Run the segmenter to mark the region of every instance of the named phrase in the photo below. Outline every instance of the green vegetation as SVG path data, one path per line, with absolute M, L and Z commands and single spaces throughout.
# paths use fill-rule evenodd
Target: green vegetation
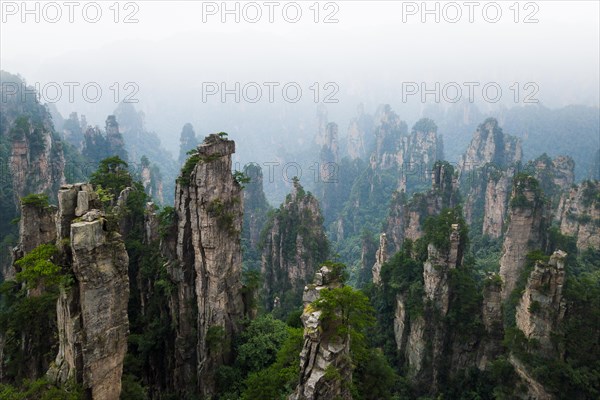
M 97 188 L 104 191 L 105 198 L 110 198 L 111 205 L 114 205 L 114 200 L 118 198 L 122 190 L 133 185 L 133 180 L 128 170 L 128 164 L 116 155 L 102 160 L 97 170 L 91 175 L 90 182 Z
M 234 211 L 233 204 L 229 203 L 224 203 L 219 199 L 213 199 L 207 206 L 206 210 L 210 216 L 216 219 L 218 227 L 227 231 L 229 235 L 234 236 L 237 234 L 237 230 L 235 227 L 235 222 L 236 216 L 232 210 Z
M 21 203 L 24 205 L 28 205 L 39 208 L 44 209 L 42 208 L 47 208 L 49 205 L 49 198 L 47 194 L 30 194 L 21 198 Z
M 438 129 L 438 128 L 434 121 L 428 118 L 421 118 L 420 120 L 416 122 L 412 129 L 412 132 L 417 132 L 428 133 L 432 132 L 436 133 Z
M 243 188 L 245 188 L 244 184 L 248 184 L 251 180 L 252 179 L 243 172 L 239 171 L 234 171 L 233 174 L 234 180 Z
M 514 194 L 510 201 L 510 208 L 531 208 L 541 200 L 542 196 L 538 181 L 534 177 L 524 173 L 518 173 L 513 179 L 513 188 Z M 533 200 L 529 200 L 525 194 L 526 190 L 532 191 L 534 196 Z
M 83 398 L 83 390 L 80 386 L 70 383 L 60 388 L 52 384 L 45 378 L 41 378 L 35 381 L 25 380 L 17 387 L 5 384 L 0 384 L 0 398 L 4 400 L 79 400 Z
M 40 377 L 54 356 L 52 350 L 55 345 L 55 336 L 48 333 L 56 331 L 56 302 L 59 292 L 59 286 L 69 288 L 73 281 L 71 275 L 62 273 L 62 268 L 52 260 L 59 254 L 57 248 L 53 245 L 40 245 L 15 263 L 18 271 L 15 280 L 4 281 L 0 286 L 0 333 L 5 341 L 3 371 L 5 378 L 17 383 L 33 371 L 39 372 Z M 35 290 L 32 294 L 31 289 Z
M 335 334 L 341 337 L 352 334 L 353 342 L 357 340 L 364 341 L 362 333 L 366 327 L 374 324 L 373 310 L 369 303 L 369 299 L 362 293 L 348 286 L 342 286 L 344 287 L 320 291 L 320 297 L 311 305 L 316 309 L 322 311 L 321 318 L 325 331 L 335 326 Z
M 47 245 L 41 245 L 36 248 L 14 263 L 20 269 L 16 276 L 16 282 L 25 282 L 28 288 L 47 287 L 53 286 L 65 281 L 64 277 L 62 273 L 62 268 L 53 262 L 51 259 L 59 253 L 55 245 L 45 244 Z

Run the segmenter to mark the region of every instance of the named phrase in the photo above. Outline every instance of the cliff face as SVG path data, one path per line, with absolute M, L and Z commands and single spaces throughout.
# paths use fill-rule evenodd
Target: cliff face
M 267 310 L 273 309 L 275 300 L 284 308 L 294 307 L 294 299 L 284 299 L 283 294 L 290 291 L 295 295 L 291 296 L 298 299 L 303 288 L 311 279 L 319 263 L 325 261 L 328 251 L 328 245 L 322 224 L 323 222 L 318 202 L 310 193 L 305 193 L 301 185 L 295 180 L 293 190 L 267 224 L 263 246 L 261 272 L 264 278 L 264 294 L 265 306 Z
M 512 136 L 503 134 L 502 130 L 494 118 L 488 118 L 479 126 L 466 152 L 461 159 L 460 166 L 461 173 L 465 173 L 484 166 L 486 164 L 490 163 L 500 168 L 504 168 L 520 161 L 522 157 L 522 153 L 520 140 Z
M 331 324 L 326 328 L 321 319 L 321 311 L 313 309 L 310 304 L 319 298 L 321 291 L 341 287 L 342 285 L 337 276 L 327 267 L 323 266 L 315 275 L 314 283 L 305 287 L 303 296 L 304 310 L 301 317 L 304 327 L 304 342 L 300 357 L 300 381 L 294 393 L 290 396 L 288 400 L 323 400 L 334 399 L 351 400 L 352 396 L 349 389 L 352 378 L 352 369 L 350 355 L 350 335 L 341 336 L 335 333 L 337 325 Z M 336 379 L 332 379 L 328 373 L 332 368 L 341 375 Z
M 215 134 L 208 136 L 186 163 L 178 180 L 175 205 L 178 220 L 176 253 L 177 259 L 170 267 L 170 274 L 177 287 L 173 300 L 175 318 L 177 325 L 175 385 L 178 390 L 198 391 L 203 396 L 210 397 L 215 389 L 215 370 L 222 364 L 231 361 L 231 338 L 239 329 L 239 322 L 243 315 L 241 275 L 242 261 L 240 237 L 242 221 L 242 206 L 241 187 L 231 174 L 231 156 L 235 150 L 235 143 Z
M 417 193 L 407 202 L 405 193 L 397 192 L 393 194 L 388 216 L 385 225 L 385 231 L 387 238 L 387 248 L 390 255 L 400 250 L 405 239 L 416 240 L 423 236 L 422 227 L 426 217 L 438 215 L 442 209 L 455 207 L 460 202 L 457 182 L 454 175 L 454 169 L 449 163 L 437 162 L 432 169 L 431 189 L 425 193 Z
M 566 235 L 573 236 L 577 239 L 577 249 L 584 249 L 591 248 L 600 249 L 600 181 L 586 181 L 562 195 L 558 207 L 558 212 L 555 214 L 560 225 L 561 232 Z
M 246 240 L 249 246 L 253 251 L 257 250 L 260 238 L 260 234 L 267 219 L 267 213 L 270 208 L 265 196 L 263 188 L 263 173 L 261 167 L 257 164 L 248 164 L 243 171 L 250 180 L 245 186 L 243 193 L 244 201 L 244 214 L 243 239 Z
M 441 379 L 449 373 L 445 365 L 446 361 L 459 356 L 460 350 L 453 351 L 453 342 L 445 319 L 448 313 L 452 296 L 450 281 L 451 271 L 461 266 L 462 262 L 461 245 L 461 239 L 458 225 L 453 225 L 449 240 L 449 249 L 441 251 L 432 244 L 428 245 L 428 257 L 423 266 L 423 295 L 424 311 L 416 315 L 410 315 L 406 310 L 407 305 L 403 294 L 397 295 L 394 325 L 395 339 L 397 347 L 408 364 L 410 377 L 417 382 L 429 381 L 434 391 Z M 477 354 L 476 349 L 470 348 L 463 353 Z M 456 363 L 451 368 L 458 368 Z
M 504 223 L 508 207 L 509 193 L 511 182 L 514 172 L 511 168 L 504 172 L 499 172 L 488 177 L 485 193 L 485 198 L 482 231 L 483 235 L 488 235 L 492 238 L 500 238 L 504 229 Z
M 394 167 L 398 168 L 398 155 L 401 149 L 402 141 L 402 137 L 406 137 L 407 133 L 407 127 L 405 122 L 401 121 L 398 115 L 393 111 L 388 104 L 378 111 L 375 124 L 375 148 L 370 157 L 370 161 L 371 169 L 376 170 L 386 170 Z
M 380 236 L 380 240 L 379 247 L 377 251 L 375 256 L 376 260 L 372 268 L 372 280 L 375 285 L 381 285 L 381 268 L 387 259 L 387 241 L 386 234 L 382 233 Z
M 566 305 L 563 299 L 562 293 L 565 281 L 565 269 L 564 260 L 567 254 L 559 250 L 552 255 L 548 264 L 537 262 L 528 279 L 527 284 L 516 309 L 516 325 L 525 334 L 526 339 L 537 339 L 541 350 L 545 356 L 552 355 L 558 355 L 557 350 L 552 342 L 551 334 L 558 333 L 557 329 L 564 316 Z
M 5 183 L 10 185 L 13 196 L 12 202 L 15 212 L 18 208 L 20 198 L 30 193 L 43 193 L 54 194 L 65 180 L 64 176 L 65 162 L 63 151 L 63 145 L 58 136 L 53 133 L 53 125 L 50 113 L 38 100 L 33 87 L 26 87 L 20 77 L 2 71 L 2 85 L 0 92 L 2 99 L 0 106 L 0 142 L 2 146 L 0 152 L 0 159 L 3 176 Z M 8 201 L 12 199 L 2 199 Z
M 500 275 L 504 283 L 502 295 L 505 300 L 513 290 L 526 262 L 526 256 L 530 251 L 543 248 L 544 244 L 544 232 L 546 224 L 547 207 L 540 191 L 538 182 L 533 177 L 525 175 L 519 175 L 514 178 L 508 216 L 509 220 L 508 228 L 504 239 L 502 256 L 500 260 Z
M 364 113 L 364 106 L 360 105 L 357 110 L 357 116 L 351 120 L 348 130 L 346 147 L 348 156 L 353 160 L 356 159 L 364 159 L 370 151 L 373 144 L 373 132 L 372 134 L 373 124 L 372 117 Z
M 147 157 L 142 157 L 140 165 L 141 166 L 140 177 L 146 193 L 158 203 L 163 204 L 164 203 L 163 188 L 163 184 L 162 177 L 159 170 L 155 165 L 151 165 Z
M 72 379 L 81 384 L 87 395 L 94 399 L 113 399 L 119 397 L 121 390 L 121 378 L 129 330 L 127 310 L 129 297 L 128 258 L 124 243 L 119 233 L 109 228 L 102 212 L 94 208 L 94 193 L 91 185 L 65 185 L 59 192 L 59 208 L 56 222 L 57 242 L 69 263 L 74 282 L 70 287 L 62 288 L 57 304 L 57 322 L 59 334 L 59 352 L 47 375 L 55 382 L 63 384 Z M 76 221 L 74 216 L 81 216 Z
M 500 238 L 505 229 L 505 221 L 507 213 L 511 187 L 511 181 L 516 172 L 514 167 L 522 158 L 521 143 L 517 138 L 504 133 L 495 119 L 489 118 L 479 125 L 469 146 L 459 164 L 461 189 L 465 199 L 464 211 L 466 220 L 473 230 L 494 238 Z

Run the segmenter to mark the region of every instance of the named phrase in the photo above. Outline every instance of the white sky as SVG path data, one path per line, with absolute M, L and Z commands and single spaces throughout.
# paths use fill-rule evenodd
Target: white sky
M 299 2 L 304 15 L 298 24 L 285 22 L 280 11 L 286 0 L 275 11 L 275 23 L 268 23 L 264 1 L 258 1 L 264 15 L 259 23 L 233 22 L 221 23 L 219 15 L 209 16 L 206 24 L 202 20 L 202 11 L 209 1 L 136 1 L 138 24 L 113 23 L 112 1 L 99 2 L 103 13 L 100 22 L 91 25 L 82 18 L 81 9 L 85 1 L 75 10 L 75 23 L 68 23 L 68 8 L 59 0 L 63 16 L 58 23 L 36 22 L 29 15 L 26 24 L 20 21 L 21 14 L 7 15 L 15 4 L 21 8 L 21 3 L 1 0 L 3 22 L 0 28 L 0 68 L 24 76 L 28 82 L 98 82 L 107 92 L 113 82 L 135 82 L 139 88 L 140 108 L 150 113 L 158 110 L 173 117 L 171 123 L 179 127 L 185 122 L 174 109 L 181 106 L 173 99 L 187 99 L 207 81 L 225 81 L 338 82 L 341 98 L 353 98 L 339 107 L 354 110 L 357 101 L 379 103 L 398 102 L 400 82 L 498 81 L 507 91 L 511 82 L 536 82 L 541 90 L 537 96 L 545 105 L 560 106 L 571 103 L 598 105 L 600 60 L 599 1 L 520 1 L 520 20 L 537 8 L 538 23 L 514 23 L 513 1 L 498 1 L 503 13 L 500 22 L 494 24 L 484 21 L 481 9 L 488 1 L 481 1 L 474 14 L 475 22 L 469 24 L 465 2 L 457 1 L 464 15 L 458 23 L 434 22 L 432 15 L 426 23 L 420 22 L 420 14 L 412 16 L 404 24 L 402 10 L 412 2 L 392 1 L 337 1 L 324 11 L 326 1 L 320 2 L 321 18 L 337 5 L 336 24 L 313 23 L 312 1 Z M 88 121 L 101 124 L 116 106 L 106 95 L 98 104 L 69 103 L 63 99 L 56 104 L 64 116 L 75 110 L 88 114 Z M 126 2 L 119 2 L 121 20 L 132 8 L 124 9 Z M 156 121 L 157 130 L 167 129 L 167 123 Z M 438 2 L 440 8 L 448 2 Z

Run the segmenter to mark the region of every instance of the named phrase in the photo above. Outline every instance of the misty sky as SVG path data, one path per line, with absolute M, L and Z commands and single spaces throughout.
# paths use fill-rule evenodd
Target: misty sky
M 14 16 L 10 3 L 20 6 L 21 2 L 2 2 L 3 19 L 0 34 L 0 68 L 21 75 L 30 83 L 97 82 L 104 94 L 97 103 L 86 102 L 79 89 L 75 89 L 74 103 L 70 103 L 65 91 L 56 105 L 65 118 L 72 110 L 87 115 L 88 122 L 101 125 L 116 106 L 111 86 L 117 83 L 120 101 L 130 92 L 123 85 L 132 81 L 139 90 L 134 97 L 140 101 L 135 106 L 145 112 L 148 126 L 159 133 L 171 151 L 175 151 L 181 126 L 191 121 L 200 133 L 237 128 L 228 125 L 232 113 L 241 110 L 264 119 L 276 119 L 297 111 L 313 117 L 316 109 L 310 87 L 315 82 L 319 82 L 321 100 L 326 93 L 321 85 L 332 81 L 340 91 L 334 96 L 340 103 L 327 105 L 331 120 L 338 120 L 343 134 L 358 102 L 364 102 L 368 111 L 373 112 L 378 104 L 389 103 L 407 119 L 415 118 L 423 106 L 417 94 L 405 105 L 402 100 L 403 82 L 447 83 L 452 82 L 497 82 L 503 90 L 501 101 L 493 105 L 481 100 L 481 92 L 475 91 L 475 101 L 483 109 L 501 104 L 514 105 L 511 84 L 534 82 L 540 90 L 534 96 L 544 104 L 553 107 L 574 104 L 599 105 L 599 1 L 552 1 L 520 2 L 518 23 L 514 23 L 515 11 L 508 8 L 515 2 L 499 2 L 502 15 L 498 23 L 486 22 L 482 9 L 488 2 L 482 1 L 473 13 L 474 23 L 468 22 L 468 8 L 458 1 L 462 16 L 458 23 L 449 23 L 442 12 L 445 2 L 439 2 L 441 22 L 435 23 L 433 14 L 422 24 L 420 10 L 413 15 L 402 14 L 422 2 L 380 1 L 341 1 L 319 4 L 319 23 L 314 22 L 313 2 L 299 2 L 302 15 L 298 23 L 285 22 L 281 9 L 289 2 L 281 2 L 274 12 L 274 23 L 269 23 L 265 2 L 257 2 L 263 14 L 258 23 L 248 23 L 240 11 L 246 2 L 239 2 L 241 22 L 237 24 L 231 14 L 223 24 L 220 13 L 203 17 L 203 9 L 222 2 L 180 1 L 152 1 L 120 2 L 118 23 L 114 22 L 113 2 L 100 2 L 102 17 L 97 24 L 83 20 L 81 8 L 75 10 L 73 24 L 68 21 L 67 8 L 61 5 L 62 17 L 57 23 L 35 22 L 32 15 L 22 24 L 20 9 Z M 302 101 L 293 104 L 284 100 L 276 89 L 273 104 L 233 103 L 233 95 L 223 106 L 214 95 L 207 104 L 202 98 L 203 82 L 233 83 L 297 82 L 303 90 Z M 125 16 L 135 11 L 136 23 L 122 23 Z M 333 11 L 338 23 L 322 23 L 325 17 Z M 539 23 L 522 23 L 530 13 Z M 455 18 L 455 9 L 447 6 L 447 18 Z M 249 19 L 255 16 L 253 8 L 246 8 Z M 494 18 L 494 9 L 488 9 L 487 17 Z M 289 16 L 294 17 L 293 8 L 288 8 Z M 521 86 L 520 99 L 526 94 Z M 55 11 L 48 9 L 51 19 Z

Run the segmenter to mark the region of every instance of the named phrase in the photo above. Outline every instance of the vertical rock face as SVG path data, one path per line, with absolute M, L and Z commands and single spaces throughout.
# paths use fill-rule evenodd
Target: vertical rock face
M 488 177 L 485 193 L 485 199 L 483 220 L 482 233 L 493 238 L 500 238 L 503 232 L 505 218 L 507 213 L 509 192 L 511 179 L 514 172 L 510 169 L 506 172 L 498 172 Z
M 267 224 L 264 246 L 262 252 L 262 263 L 261 270 L 264 280 L 265 306 L 267 310 L 272 309 L 275 298 L 279 297 L 282 301 L 282 307 L 288 307 L 293 306 L 294 300 L 290 298 L 287 302 L 282 295 L 286 292 L 292 292 L 294 298 L 299 297 L 303 288 L 311 279 L 319 263 L 325 261 L 328 251 L 328 242 L 322 225 L 323 221 L 317 199 L 309 193 L 305 193 L 301 185 L 295 180 L 293 190 Z
M 504 168 L 520 161 L 522 157 L 522 153 L 520 140 L 515 137 L 504 134 L 498 124 L 497 120 L 493 118 L 488 118 L 479 126 L 466 152 L 461 159 L 460 166 L 461 174 L 482 167 L 486 164 L 491 163 L 500 168 Z
M 127 160 L 127 154 L 125 150 L 125 145 L 123 137 L 119 130 L 119 126 L 116 119 L 115 115 L 110 115 L 107 117 L 105 129 L 106 133 L 106 137 L 110 148 L 115 150 L 115 154 L 119 156 L 122 160 Z
M 235 143 L 214 134 L 207 137 L 197 149 L 197 153 L 187 161 L 177 184 L 175 206 L 178 221 L 177 244 L 177 264 L 172 266 L 171 274 L 177 286 L 175 318 L 177 322 L 176 355 L 176 368 L 175 375 L 180 381 L 175 383 L 180 390 L 199 391 L 204 397 L 210 397 L 215 389 L 215 369 L 224 363 L 231 361 L 231 338 L 239 329 L 239 321 L 243 316 L 241 273 L 242 261 L 240 237 L 242 221 L 242 205 L 241 188 L 231 173 L 231 156 L 235 151 Z M 191 387 L 196 382 L 197 388 Z
M 386 234 L 382 233 L 380 236 L 380 242 L 379 247 L 376 253 L 376 260 L 373 266 L 372 271 L 373 279 L 373 283 L 377 285 L 381 284 L 381 269 L 382 265 L 386 262 L 387 258 L 387 245 Z
M 19 223 L 19 237 L 18 252 L 22 255 L 28 253 L 40 245 L 54 242 L 56 237 L 56 227 L 55 218 L 57 210 L 55 206 L 43 207 L 31 204 L 25 204 L 21 203 L 21 215 Z
M 55 382 L 64 383 L 73 378 L 82 385 L 88 397 L 95 399 L 114 399 L 120 397 L 123 363 L 126 352 L 129 329 L 127 310 L 129 297 L 128 258 L 124 243 L 119 233 L 108 229 L 106 220 L 100 211 L 91 207 L 95 206 L 92 185 L 79 184 L 64 186 L 59 193 L 59 208 L 56 222 L 57 244 L 65 250 L 64 239 L 69 239 L 71 251 L 67 253 L 74 281 L 72 286 L 62 289 L 57 304 L 57 322 L 59 333 L 59 351 L 54 364 L 47 373 Z M 72 220 L 76 215 L 82 215 L 77 221 Z
M 424 296 L 425 310 L 422 315 L 413 316 L 409 319 L 403 310 L 405 306 L 401 296 L 397 298 L 395 321 L 396 346 L 401 350 L 408 363 L 410 376 L 417 381 L 428 381 L 432 387 L 437 387 L 442 377 L 448 373 L 445 367 L 445 360 L 450 360 L 455 356 L 450 349 L 452 344 L 445 318 L 449 311 L 451 295 L 450 282 L 450 271 L 462 265 L 461 240 L 459 232 L 459 226 L 454 224 L 449 239 L 449 247 L 443 251 L 438 249 L 431 243 L 428 247 L 428 257 L 423 267 Z M 407 324 L 411 327 L 406 329 Z
M 453 167 L 449 164 L 444 162 L 436 162 L 432 168 L 431 189 L 425 193 L 416 193 L 407 203 L 405 194 L 401 192 L 394 193 L 390 206 L 390 210 L 385 224 L 385 228 L 387 237 L 388 253 L 392 254 L 400 250 L 405 239 L 416 240 L 422 236 L 422 225 L 427 217 L 438 215 L 443 208 L 451 208 L 457 206 L 460 200 Z
M 565 271 L 564 260 L 567 254 L 559 250 L 552 255 L 547 265 L 538 261 L 529 277 L 524 291 L 516 310 L 516 325 L 525 335 L 529 339 L 536 339 L 542 352 L 547 355 L 556 353 L 557 349 L 553 345 L 551 336 L 556 330 L 564 316 L 566 306 L 562 294 L 565 278 Z
M 525 264 L 527 254 L 533 250 L 543 248 L 544 242 L 544 234 L 546 223 L 546 204 L 539 189 L 539 185 L 536 179 L 530 176 L 521 174 L 516 176 L 513 180 L 513 187 L 509 209 L 509 225 L 504 239 L 502 256 L 500 260 L 500 275 L 504 283 L 502 295 L 505 300 L 513 290 Z
M 459 254 L 459 248 L 460 236 L 458 230 L 458 226 L 453 226 L 453 230 L 450 237 L 450 249 L 446 252 L 441 252 L 432 244 L 428 244 L 428 258 L 424 264 L 424 268 L 423 273 L 425 298 L 433 303 L 443 316 L 447 315 L 450 298 L 448 276 L 449 270 L 456 268 L 462 261 L 462 254 Z
M 489 274 L 484 281 L 482 310 L 481 315 L 487 338 L 481 345 L 478 365 L 479 369 L 483 369 L 502 352 L 502 341 L 504 336 L 502 306 L 502 282 L 499 274 Z
M 324 266 L 315 275 L 314 283 L 305 287 L 303 296 L 304 310 L 301 317 L 304 327 L 304 344 L 300 356 L 300 381 L 294 393 L 290 396 L 288 400 L 329 400 L 334 399 L 351 400 L 352 396 L 349 389 L 352 378 L 352 367 L 350 361 L 350 339 L 348 335 L 342 336 L 335 334 L 336 325 L 332 324 L 328 327 L 324 327 L 320 318 L 321 312 L 310 307 L 311 303 L 319 298 L 321 291 L 343 286 L 338 277 L 328 267 Z M 341 375 L 336 379 L 332 379 L 327 373 L 331 368 Z
M 348 130 L 347 139 L 347 154 L 352 160 L 357 159 L 364 159 L 371 148 L 372 142 L 372 118 L 368 115 L 364 113 L 364 106 L 360 105 L 357 110 L 357 116 L 351 120 Z
M 152 198 L 156 200 L 160 204 L 164 204 L 163 188 L 163 184 L 162 177 L 159 170 L 155 165 L 151 165 L 148 159 L 145 156 L 141 158 L 141 164 L 140 162 L 141 169 L 140 173 L 141 181 L 144 187 L 145 192 Z
M 327 144 L 328 141 L 327 136 L 328 114 L 326 107 L 322 104 L 317 107 L 317 133 L 315 139 L 316 144 L 319 148 Z
M 198 144 L 195 132 L 191 123 L 187 123 L 183 126 L 180 138 L 180 152 L 178 161 L 181 166 L 185 162 L 187 158 L 187 152 L 195 148 Z
M 378 111 L 376 119 L 375 136 L 375 147 L 374 151 L 370 157 L 370 161 L 371 169 L 376 170 L 386 170 L 394 167 L 398 167 L 398 155 L 401 149 L 402 141 L 402 137 L 406 137 L 407 133 L 407 126 L 405 122 L 401 121 L 397 114 L 393 111 L 388 104 Z
M 556 215 L 560 225 L 561 232 L 566 235 L 573 236 L 577 239 L 577 249 L 584 249 L 591 248 L 600 249 L 600 181 L 585 181 L 578 186 L 563 194 L 560 201 Z
M 270 207 L 266 199 L 263 188 L 263 175 L 262 168 L 257 164 L 250 164 L 245 167 L 244 172 L 250 180 L 246 185 L 243 193 L 244 201 L 244 223 L 243 238 L 248 240 L 250 246 L 255 249 L 258 247 L 261 232 L 266 220 L 268 211 Z
M 17 210 L 20 198 L 30 193 L 55 193 L 64 181 L 64 171 L 65 163 L 62 144 L 58 136 L 53 134 L 53 125 L 51 116 L 47 109 L 39 102 L 34 88 L 26 86 L 25 82 L 18 76 L 2 71 L 0 93 L 2 97 L 0 104 L 0 136 L 3 146 L 0 156 L 0 161 L 7 164 L 1 166 L 4 177 L 12 187 L 13 203 Z
M 406 221 L 407 215 L 405 208 L 406 206 L 406 196 L 404 192 L 399 192 L 395 191 L 392 196 L 389 213 L 386 222 L 385 230 L 387 238 L 390 243 L 390 254 L 394 254 L 400 250 L 405 236 Z
M 510 182 L 515 173 L 515 164 L 521 161 L 522 156 L 521 145 L 518 139 L 503 132 L 495 119 L 490 118 L 480 124 L 466 152 L 462 157 L 459 164 L 460 176 L 460 185 L 465 197 L 465 217 L 467 222 L 475 232 L 480 232 L 493 238 L 500 238 L 505 228 L 504 223 L 506 218 L 511 187 Z
M 117 233 L 105 231 L 106 222 L 93 210 L 81 217 L 85 221 L 71 224 L 71 242 L 73 253 L 73 271 L 78 284 L 80 315 L 83 327 L 81 334 L 81 353 L 83 368 L 83 387 L 90 392 L 93 399 L 116 399 L 120 394 L 123 363 L 127 348 L 127 340 L 129 329 L 127 310 L 129 291 L 128 270 L 128 256 L 123 242 Z

